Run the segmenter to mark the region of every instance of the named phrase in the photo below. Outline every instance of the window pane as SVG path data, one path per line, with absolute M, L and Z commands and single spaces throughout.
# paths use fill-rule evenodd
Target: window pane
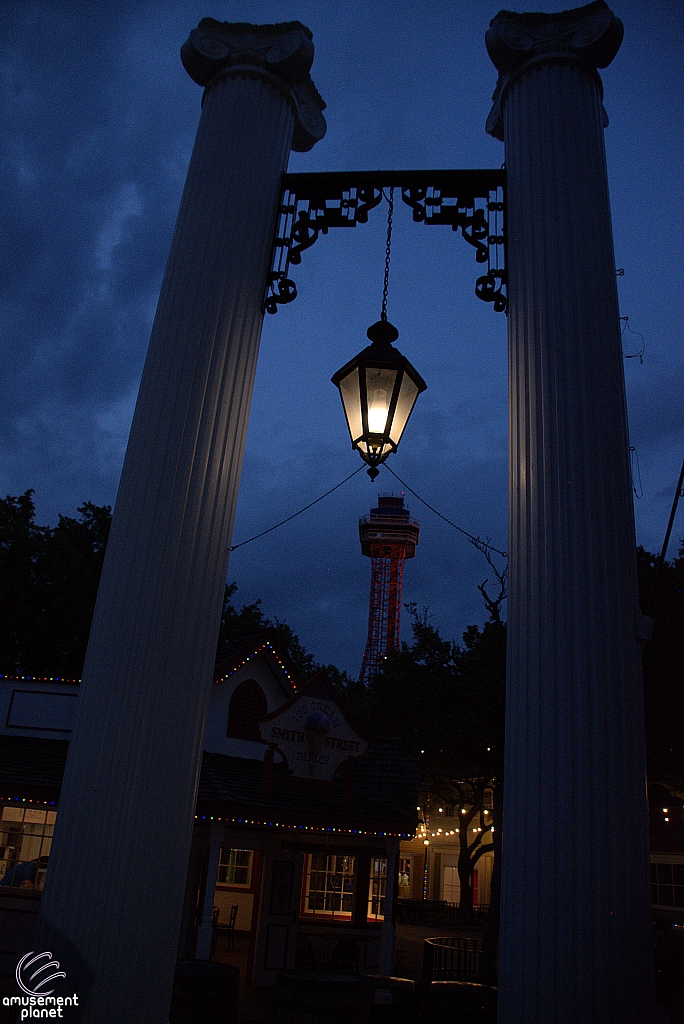
M 304 916 L 318 915 L 343 920 L 350 920 L 353 908 L 355 857 L 320 854 L 307 854 L 305 858 L 305 864 L 302 887 L 302 912 Z
M 233 694 L 230 701 L 226 736 L 232 737 L 260 741 L 260 735 L 258 727 L 258 720 L 266 715 L 268 710 L 266 697 L 260 685 L 253 679 L 248 679 L 238 685 Z
M 222 848 L 220 854 L 217 883 L 248 888 L 251 883 L 252 850 L 239 850 Z
M 399 859 L 398 880 L 398 898 L 409 898 L 411 890 L 411 858 Z
M 368 921 L 380 921 L 384 919 L 384 912 L 386 889 L 387 858 L 372 858 L 371 863 L 368 902 Z
M 55 813 L 32 808 L 3 807 L 0 811 L 0 877 L 5 885 L 39 890 L 43 888 L 54 827 Z

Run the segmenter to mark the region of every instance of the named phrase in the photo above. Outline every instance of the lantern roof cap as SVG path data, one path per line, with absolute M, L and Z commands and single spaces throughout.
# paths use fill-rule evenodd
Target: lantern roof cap
M 393 347 L 392 343 L 399 335 L 398 330 L 388 321 L 379 320 L 369 327 L 367 333 L 368 338 L 372 341 L 372 345 L 367 346 L 333 375 L 331 379 L 332 383 L 339 387 L 341 381 L 356 367 L 361 364 L 400 368 L 407 371 L 418 387 L 420 392 L 426 390 L 427 384 L 405 356 L 397 349 Z
M 369 327 L 367 331 L 367 337 L 376 345 L 386 346 L 397 340 L 399 333 L 395 326 L 390 323 L 387 319 L 381 319 Z

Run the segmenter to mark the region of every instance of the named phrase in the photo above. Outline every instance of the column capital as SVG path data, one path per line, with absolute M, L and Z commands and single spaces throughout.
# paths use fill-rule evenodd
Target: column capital
M 220 73 L 255 73 L 276 78 L 289 97 L 295 110 L 296 118 L 292 149 L 301 152 L 308 151 L 325 135 L 327 128 L 322 112 L 326 107 L 309 74 L 314 55 L 312 32 L 298 21 L 267 25 L 221 22 L 211 18 L 203 18 L 181 49 L 181 58 L 186 71 L 197 84 L 207 87 Z
M 486 132 L 503 141 L 502 108 L 506 93 L 512 82 L 528 69 L 539 63 L 570 62 L 582 65 L 597 76 L 596 69 L 608 66 L 617 53 L 623 39 L 623 25 L 603 0 L 597 0 L 582 7 L 554 14 L 499 12 L 491 22 L 485 38 L 488 54 L 500 74 L 493 98 L 493 106 L 486 124 Z

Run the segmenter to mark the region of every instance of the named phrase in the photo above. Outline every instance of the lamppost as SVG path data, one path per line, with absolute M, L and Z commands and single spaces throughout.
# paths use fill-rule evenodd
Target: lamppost
M 621 25 L 601 0 L 558 15 L 498 15 L 486 40 L 501 77 L 488 130 L 505 141 L 507 170 L 357 172 L 284 176 L 290 148 L 309 150 L 325 131 L 322 102 L 308 74 L 314 54 L 310 32 L 297 22 L 271 26 L 231 25 L 204 18 L 183 48 L 184 67 L 205 90 L 203 108 L 136 407 L 89 644 L 36 942 L 59 958 L 81 999 L 83 1024 L 164 1024 L 168 1013 L 203 738 L 236 500 L 263 315 L 297 296 L 289 273 L 323 231 L 365 223 L 387 187 L 398 187 L 417 224 L 448 225 L 471 245 L 482 268 L 475 294 L 503 312 L 509 278 L 510 426 L 510 575 L 504 868 L 500 991 L 502 1024 L 644 1023 L 651 991 L 643 723 L 638 657 L 639 621 L 620 338 L 602 131 L 605 121 L 597 68 L 609 64 L 621 43 Z M 371 347 L 336 374 L 353 442 L 372 471 L 395 449 L 423 381 L 395 349 L 387 325 L 374 325 Z M 507 268 L 504 264 L 503 212 L 508 220 Z

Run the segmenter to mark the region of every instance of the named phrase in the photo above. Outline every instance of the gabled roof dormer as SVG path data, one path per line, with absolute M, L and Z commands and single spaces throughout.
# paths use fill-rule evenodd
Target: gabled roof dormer
M 256 726 L 257 720 L 279 708 L 294 696 L 297 683 L 296 670 L 273 630 L 266 630 L 224 646 L 218 653 L 205 734 L 204 750 L 245 758 L 263 759 L 264 745 Z

